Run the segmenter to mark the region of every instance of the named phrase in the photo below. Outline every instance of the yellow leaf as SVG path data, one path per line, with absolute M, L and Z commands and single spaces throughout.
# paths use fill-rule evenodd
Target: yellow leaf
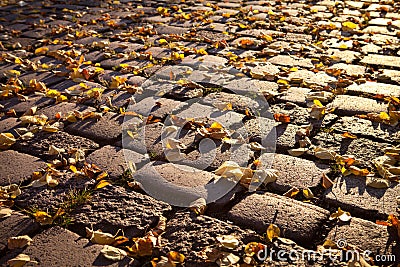
M 390 116 L 385 112 L 380 112 L 379 117 L 380 119 L 385 120 L 390 120 Z
M 280 235 L 280 230 L 278 226 L 274 224 L 270 224 L 268 227 L 266 232 L 267 236 L 269 242 L 272 242 L 274 238 L 278 238 Z
M 339 207 L 337 212 L 332 214 L 331 215 L 329 219 L 331 220 L 336 219 L 338 219 L 344 222 L 350 221 L 351 219 L 352 218 L 350 213 L 348 212 L 343 211 L 340 207 Z
M 43 211 L 38 211 L 34 213 L 34 216 L 37 222 L 38 222 L 42 225 L 46 225 L 54 223 L 53 222 L 53 218 L 47 213 Z
M 74 173 L 77 173 L 78 171 L 76 167 L 72 165 L 68 168 Z
M 47 97 L 54 98 L 59 96 L 62 94 L 58 91 L 53 89 L 51 89 L 47 91 L 46 94 Z
M 322 103 L 318 100 L 316 99 L 314 99 L 313 102 L 316 106 L 321 107 L 323 107 Z
M 283 79 L 279 79 L 277 82 L 278 84 L 287 85 L 290 83 L 288 81 Z
M 95 187 L 95 189 L 99 189 L 109 185 L 111 184 L 111 182 L 106 180 L 101 180 Z
M 291 198 L 293 198 L 301 191 L 298 188 L 294 187 L 290 189 L 290 190 L 283 194 L 283 196 Z
M 312 192 L 309 188 L 304 188 L 302 192 L 303 192 L 303 196 L 308 200 L 309 200 L 313 198 L 314 198 L 314 194 Z
M 346 132 L 342 134 L 343 137 L 352 139 L 356 139 L 357 137 L 357 136 L 348 132 Z
M 68 100 L 67 96 L 63 95 L 59 95 L 58 97 L 57 95 L 56 101 L 59 102 L 64 102 L 68 101 Z
M 175 264 L 182 264 L 184 262 L 185 258 L 186 257 L 182 254 L 174 251 L 170 251 L 167 255 L 169 261 Z
M 358 25 L 352 22 L 346 21 L 348 22 L 343 22 L 342 25 L 344 29 L 345 30 L 349 30 L 347 29 L 354 30 L 358 28 Z
M 46 54 L 49 49 L 48 47 L 39 47 L 41 48 L 37 48 L 34 53 L 36 54 L 34 55 L 41 55 Z
M 167 44 L 168 43 L 167 40 L 163 39 L 160 39 L 159 42 L 160 45 Z
M 213 129 L 218 130 L 223 129 L 223 127 L 220 123 L 216 122 L 213 122 L 210 128 Z

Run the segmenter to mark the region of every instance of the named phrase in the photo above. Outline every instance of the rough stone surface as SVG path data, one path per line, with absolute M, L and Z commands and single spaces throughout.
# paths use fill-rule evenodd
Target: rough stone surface
M 371 99 L 361 97 L 344 95 L 338 95 L 331 104 L 328 105 L 328 108 L 335 108 L 335 113 L 339 115 L 348 116 L 359 114 L 375 113 L 386 112 L 387 110 L 387 104 Z
M 327 238 L 334 241 L 342 240 L 346 240 L 347 243 L 356 246 L 362 250 L 367 250 L 371 251 L 375 255 L 382 255 L 395 254 L 397 259 L 399 256 L 398 243 L 397 246 L 393 237 L 386 227 L 377 224 L 373 222 L 357 218 L 352 218 L 350 222 L 342 224 L 338 223 L 328 234 Z
M 323 173 L 327 173 L 329 170 L 329 166 L 324 164 L 316 163 L 312 161 L 295 157 L 280 154 L 276 154 L 272 156 L 273 158 L 273 163 L 271 168 L 275 169 L 279 172 L 277 181 L 269 185 L 272 189 L 277 191 L 283 193 L 289 190 L 293 187 L 302 188 L 308 188 L 317 186 L 320 183 Z M 268 154 L 264 154 L 258 159 L 262 162 L 267 161 L 267 160 L 263 158 L 271 156 Z
M 325 201 L 328 205 L 338 206 L 344 209 L 344 210 L 352 212 L 355 216 L 359 216 L 363 217 L 368 216 L 370 219 L 378 217 L 384 218 L 387 215 L 392 213 L 397 209 L 396 196 L 398 196 L 400 191 L 400 186 L 395 185 L 387 189 L 378 189 L 366 186 L 365 179 L 364 177 L 357 177 L 350 175 L 352 176 L 339 177 L 334 186 L 326 192 Z
M 66 127 L 66 131 L 71 134 L 83 136 L 98 142 L 102 144 L 111 143 L 115 142 L 121 134 L 121 126 L 123 122 L 124 117 L 115 113 L 107 112 L 102 118 L 98 120 L 94 119 L 88 119 L 74 123 Z
M 390 84 L 371 82 L 367 82 L 359 85 L 353 84 L 346 88 L 347 91 L 351 93 L 362 94 L 362 93 L 377 94 L 377 95 L 381 94 L 387 96 L 394 96 L 398 97 L 399 95 L 400 90 L 400 86 L 398 86 Z
M 373 65 L 381 65 L 391 67 L 400 67 L 400 61 L 398 57 L 392 56 L 376 55 L 372 54 L 365 57 L 361 60 L 361 64 L 362 63 Z
M 44 159 L 52 159 L 56 157 L 49 154 L 49 147 L 52 145 L 58 148 L 63 148 L 67 151 L 74 148 L 77 149 L 83 149 L 87 154 L 100 146 L 98 144 L 86 138 L 69 134 L 61 131 L 54 133 L 40 132 L 36 133 L 34 137 L 29 140 L 25 140 L 17 142 L 13 147 L 18 151 L 32 155 L 38 156 Z
M 139 169 L 143 163 L 148 160 L 146 156 L 138 153 L 131 150 L 122 149 L 118 147 L 110 146 L 105 146 L 90 154 L 87 158 L 87 163 L 93 163 L 100 167 L 102 171 L 106 171 L 111 179 L 118 179 L 128 168 L 127 160 L 131 162 Z
M 14 151 L 9 150 L 0 152 L 0 185 L 9 185 L 9 183 L 14 183 L 19 184 L 24 181 L 31 177 L 32 173 L 39 170 L 42 168 L 46 167 L 46 164 L 40 159 L 36 157 Z
M 241 226 L 255 230 L 259 233 L 264 233 L 270 223 L 278 225 L 283 232 L 283 236 L 291 239 L 300 244 L 312 243 L 311 240 L 316 237 L 322 226 L 329 216 L 329 212 L 321 208 L 307 204 L 281 196 L 277 196 L 269 193 L 263 194 L 252 194 L 247 196 L 240 202 L 234 206 L 228 214 L 228 218 L 235 223 Z
M 83 226 L 89 227 L 93 224 L 94 229 L 101 229 L 105 232 L 109 232 L 115 234 L 119 228 L 123 230 L 126 236 L 132 237 L 141 236 L 151 227 L 155 227 L 160 217 L 166 212 L 170 211 L 171 207 L 167 204 L 150 197 L 119 186 L 110 185 L 96 191 L 93 195 L 90 202 L 76 210 L 73 216 L 74 220 L 77 225 L 74 229 L 81 235 L 85 235 Z
M 216 244 L 216 237 L 220 235 L 234 235 L 240 242 L 239 248 L 233 250 L 236 252 L 241 250 L 246 243 L 254 241 L 260 241 L 260 237 L 254 232 L 250 230 L 243 230 L 236 226 L 207 216 L 198 216 L 188 213 L 177 213 L 172 219 L 168 221 L 166 231 L 163 235 L 163 239 L 166 242 L 163 251 L 167 252 L 170 250 L 178 251 L 187 256 L 185 264 L 187 266 L 215 266 L 210 264 L 204 263 L 198 253 L 206 247 Z
M 349 132 L 359 136 L 364 136 L 366 137 L 378 139 L 382 141 L 389 142 L 395 142 L 400 140 L 400 137 L 396 127 L 388 126 L 386 125 L 355 117 L 341 117 L 332 127 L 336 130 L 343 133 L 345 132 Z
M 39 224 L 35 222 L 27 216 L 17 213 L 15 213 L 8 217 L 0 220 L 0 255 L 4 255 L 5 251 L 7 248 L 7 242 L 8 238 L 16 236 L 27 235 L 33 236 L 32 235 L 39 230 Z
M 33 245 L 26 248 L 22 253 L 28 255 L 33 260 L 37 261 L 40 266 L 122 266 L 127 266 L 130 260 L 127 258 L 120 262 L 113 262 L 103 257 L 100 252 L 104 246 L 96 244 L 91 244 L 89 240 L 81 237 L 70 231 L 57 226 L 49 229 L 38 235 L 33 238 Z M 5 264 L 6 261 L 16 255 L 9 255 L 0 261 L 1 264 Z

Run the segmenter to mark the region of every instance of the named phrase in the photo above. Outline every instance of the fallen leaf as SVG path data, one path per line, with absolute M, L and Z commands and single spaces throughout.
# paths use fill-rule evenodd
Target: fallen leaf
M 174 251 L 170 251 L 169 253 L 168 251 L 167 257 L 169 261 L 170 262 L 176 264 L 182 264 L 184 262 L 185 258 L 186 257 L 182 254 Z
M 357 139 L 357 136 L 348 132 L 346 132 L 341 135 L 345 138 L 353 139 Z
M 28 255 L 24 254 L 19 254 L 18 256 L 14 258 L 7 261 L 7 264 L 11 267 L 21 267 L 25 265 L 25 264 L 30 262 L 36 264 L 38 264 L 39 263 L 35 261 L 31 261 L 30 257 Z
M 327 189 L 333 186 L 334 182 L 326 175 L 328 174 L 323 173 L 322 175 L 322 179 L 321 183 L 324 188 Z
M 366 179 L 366 186 L 367 186 L 380 189 L 387 188 L 391 187 L 390 186 L 390 181 L 384 178 L 380 178 L 371 176 L 367 176 Z
M 10 217 L 13 212 L 13 210 L 8 208 L 0 208 L 0 219 Z
M 266 236 L 269 242 L 272 242 L 274 238 L 276 238 L 280 237 L 280 230 L 278 226 L 274 224 L 270 224 L 267 229 L 266 232 Z
M 308 200 L 312 199 L 313 197 L 314 199 L 314 194 L 312 192 L 309 188 L 306 188 L 302 190 L 303 196 Z
M 300 156 L 307 152 L 308 150 L 309 152 L 309 148 L 303 147 L 305 148 L 301 148 L 289 149 L 288 152 L 291 156 L 296 156 L 294 157 Z
M 106 245 L 112 245 L 115 241 L 115 236 L 109 233 L 105 233 L 100 230 L 94 231 L 86 227 L 86 231 L 87 237 L 91 242 L 95 244 Z
M 233 249 L 237 248 L 239 244 L 239 240 L 234 237 L 235 236 L 229 235 L 221 235 L 216 237 L 217 241 L 224 247 L 229 249 Z
M 274 115 L 274 119 L 278 122 L 286 123 L 290 123 L 290 116 L 285 114 L 279 113 L 275 113 Z
M 240 258 L 232 253 L 222 252 L 222 257 L 215 262 L 221 267 L 228 267 L 235 266 L 235 264 L 239 262 Z
M 111 182 L 107 180 L 100 180 L 99 182 L 95 187 L 95 189 L 100 189 L 106 186 L 111 185 Z
M 42 211 L 38 211 L 34 213 L 34 216 L 37 222 L 38 222 L 42 225 L 48 225 L 53 223 L 53 218 L 46 212 Z
M 240 179 L 243 175 L 243 173 L 240 167 L 236 162 L 232 161 L 225 161 L 216 171 L 215 169 L 215 174 L 220 176 L 224 178 L 233 178 L 237 180 L 241 180 Z
M 338 211 L 330 215 L 330 220 L 337 219 L 342 220 L 340 221 L 347 222 L 351 220 L 351 218 L 352 218 L 350 213 L 343 211 L 339 206 Z
M 293 187 L 285 193 L 282 195 L 289 198 L 293 198 L 301 191 L 298 188 L 294 187 Z
M 24 236 L 11 237 L 9 238 L 7 244 L 8 242 L 8 249 L 13 250 L 11 249 L 22 248 L 26 246 L 29 246 L 33 240 L 28 236 L 26 235 L 22 235 Z
M 46 54 L 49 49 L 48 47 L 41 47 L 36 49 L 35 49 L 34 53 L 36 54 L 34 55 L 41 55 Z
M 109 245 L 105 245 L 101 251 L 101 254 L 106 258 L 113 261 L 120 261 L 126 257 L 127 256 L 127 252 L 123 250 Z
M 50 155 L 58 155 L 62 153 L 65 153 L 65 149 L 63 148 L 57 148 L 56 146 L 52 145 L 50 145 L 48 153 Z

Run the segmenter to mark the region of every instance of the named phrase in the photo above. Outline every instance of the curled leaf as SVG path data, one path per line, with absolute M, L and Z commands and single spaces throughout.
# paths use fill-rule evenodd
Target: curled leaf
M 280 237 L 280 230 L 278 226 L 274 224 L 270 224 L 267 229 L 266 234 L 267 237 L 269 242 L 272 242 L 274 238 L 276 238 Z
M 13 250 L 11 249 L 22 248 L 26 246 L 29 246 L 33 240 L 28 236 L 26 235 L 22 235 L 24 236 L 11 237 L 9 238 L 7 244 L 8 242 L 8 249 Z
M 216 237 L 217 241 L 224 247 L 230 249 L 235 249 L 239 244 L 239 240 L 234 237 L 235 236 L 229 235 L 221 235 Z
M 352 218 L 350 213 L 343 211 L 339 206 L 338 211 L 332 214 L 331 215 L 329 219 L 331 220 L 336 219 L 338 219 L 344 222 L 350 221 L 351 219 Z
M 127 256 L 127 252 L 123 250 L 112 246 L 106 245 L 105 245 L 101 251 L 102 255 L 106 258 L 113 261 L 119 261 L 123 259 Z

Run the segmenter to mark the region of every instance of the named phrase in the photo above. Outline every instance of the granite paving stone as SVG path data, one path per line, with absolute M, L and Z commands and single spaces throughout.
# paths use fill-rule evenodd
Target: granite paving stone
M 356 216 L 362 215 L 370 219 L 377 218 L 385 218 L 386 216 L 395 212 L 397 207 L 396 196 L 399 194 L 400 186 L 396 185 L 386 189 L 378 189 L 366 186 L 365 177 L 357 177 L 350 175 L 351 176 L 340 177 L 336 180 L 334 186 L 326 192 L 325 199 L 326 204 L 336 207 L 340 207 L 347 211 L 351 212 Z
M 270 193 L 259 194 L 255 193 L 247 196 L 237 204 L 228 212 L 228 218 L 235 223 L 246 228 L 253 229 L 259 233 L 264 233 L 269 224 L 273 223 L 279 226 L 282 230 L 284 236 L 293 240 L 299 244 L 307 244 L 312 240 L 321 229 L 323 225 L 329 217 L 329 212 L 321 208 L 284 197 L 275 195 Z
M 120 262 L 114 262 L 103 257 L 100 252 L 104 246 L 96 244 L 91 244 L 89 240 L 81 237 L 74 233 L 61 227 L 57 226 L 49 229 L 41 233 L 33 238 L 33 246 L 29 246 L 21 253 L 28 255 L 32 260 L 37 261 L 40 266 L 49 266 L 53 265 L 62 266 L 135 266 L 129 264 L 130 259 L 126 258 Z M 10 254 L 0 260 L 0 264 L 4 264 L 15 255 Z
M 331 108 L 335 108 L 335 114 L 346 116 L 350 116 L 358 114 L 378 113 L 383 112 L 387 112 L 387 104 L 371 99 L 362 97 L 354 96 L 343 95 L 339 95 L 326 107 Z
M 46 167 L 46 163 L 39 158 L 29 155 L 10 150 L 0 152 L 0 170 L 1 176 L 0 185 L 8 185 L 11 183 L 19 184 L 25 181 L 30 178 L 33 172 L 41 169 Z
M 39 229 L 39 224 L 32 219 L 27 216 L 20 213 L 14 212 L 10 217 L 4 218 L 0 220 L 0 234 L 1 232 L 0 239 L 0 255 L 4 256 L 6 252 L 7 248 L 7 242 L 8 238 L 16 236 L 27 235 L 31 236 L 35 234 Z

